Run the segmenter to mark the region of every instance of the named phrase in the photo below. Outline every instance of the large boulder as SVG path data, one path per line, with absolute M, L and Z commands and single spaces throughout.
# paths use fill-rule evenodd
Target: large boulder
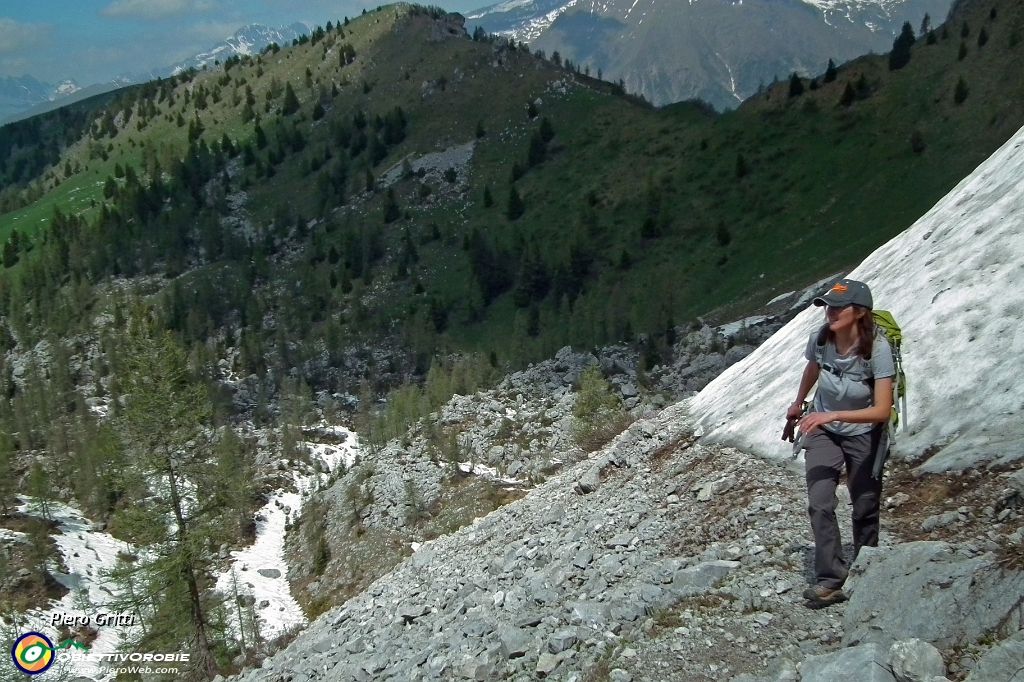
M 935 647 L 919 639 L 911 639 L 894 643 L 888 652 L 888 661 L 892 672 L 898 682 L 929 682 L 936 677 L 944 678 L 946 670 L 941 654 Z
M 912 542 L 885 548 L 864 548 L 853 566 L 847 584 L 850 600 L 844 615 L 845 645 L 875 642 L 888 649 L 895 641 L 917 638 L 941 648 L 972 643 L 988 633 L 1004 637 L 1021 629 L 1024 624 L 1024 614 L 1020 607 L 1024 597 L 1024 573 L 1002 570 L 990 554 L 972 557 L 957 553 L 946 542 Z

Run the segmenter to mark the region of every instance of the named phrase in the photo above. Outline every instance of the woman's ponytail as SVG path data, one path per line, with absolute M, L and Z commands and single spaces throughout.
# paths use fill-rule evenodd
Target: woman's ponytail
M 871 357 L 875 334 L 875 324 L 871 309 L 863 306 L 855 305 L 852 307 L 865 313 L 857 320 L 857 331 L 858 339 L 856 352 L 864 359 L 868 361 Z

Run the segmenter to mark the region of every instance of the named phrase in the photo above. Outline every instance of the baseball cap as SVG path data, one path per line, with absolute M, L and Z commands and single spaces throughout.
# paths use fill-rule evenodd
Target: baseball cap
M 840 307 L 852 304 L 863 306 L 870 309 L 874 306 L 870 290 L 866 284 L 859 281 L 847 279 L 841 279 L 833 284 L 831 288 L 823 295 L 813 299 L 813 305 L 818 306 L 829 306 Z

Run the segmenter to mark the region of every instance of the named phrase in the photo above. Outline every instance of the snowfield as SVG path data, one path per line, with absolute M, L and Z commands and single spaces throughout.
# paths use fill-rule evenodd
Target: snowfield
M 76 508 L 57 502 L 49 502 L 50 517 L 57 522 L 60 532 L 53 536 L 68 572 L 51 571 L 55 578 L 70 591 L 58 602 L 53 602 L 49 609 L 32 611 L 24 615 L 26 628 L 52 635 L 56 630 L 51 625 L 54 614 L 88 615 L 92 618 L 101 613 L 112 613 L 108 606 L 115 598 L 115 594 L 105 575 L 116 567 L 118 553 L 132 554 L 136 552 L 130 544 L 116 540 L 107 533 L 94 530 L 94 524 Z M 124 638 L 141 635 L 141 625 L 129 626 L 98 626 L 94 619 L 90 626 L 98 629 L 98 636 L 89 645 L 89 654 L 127 653 L 122 645 Z M 101 681 L 113 677 L 96 661 L 78 661 L 73 664 L 77 673 Z M 24 514 L 40 515 L 36 505 L 30 498 L 19 496 L 27 501 L 17 509 Z
M 347 469 L 353 465 L 359 451 L 358 437 L 354 432 L 342 427 L 321 425 L 321 429 L 330 431 L 343 442 L 339 445 L 305 443 L 311 460 L 319 463 L 321 471 L 307 475 L 292 471 L 295 492 L 276 490 L 268 502 L 256 515 L 257 524 L 256 541 L 247 548 L 231 552 L 231 566 L 217 577 L 217 591 L 232 597 L 236 585 L 239 592 L 253 598 L 260 620 L 260 634 L 266 642 L 295 627 L 305 625 L 307 620 L 299 605 L 292 596 L 287 578 L 288 568 L 284 555 L 284 546 L 287 524 L 297 519 L 306 497 L 326 482 L 328 475 L 342 465 Z
M 874 252 L 848 276 L 869 283 L 877 308 L 891 311 L 903 330 L 903 360 L 908 379 L 908 413 L 905 427 L 899 427 L 894 455 L 911 460 L 933 454 L 921 467 L 926 471 L 957 470 L 990 462 L 1003 463 L 1024 457 L 1024 388 L 1017 359 L 1024 353 L 1024 333 L 1020 330 L 1024 311 L 1024 274 L 1024 129 L 1020 130 L 912 226 Z M 780 440 L 787 407 L 794 400 L 804 361 L 803 352 L 808 336 L 823 323 L 823 311 L 810 306 L 744 359 L 716 378 L 688 404 L 703 439 L 781 461 L 791 455 L 791 445 Z

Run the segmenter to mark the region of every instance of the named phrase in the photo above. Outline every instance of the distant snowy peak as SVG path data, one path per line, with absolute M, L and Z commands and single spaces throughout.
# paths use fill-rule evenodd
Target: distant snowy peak
M 812 75 L 822 72 L 830 58 L 838 64 L 870 52 L 888 52 L 906 20 L 916 28 L 928 14 L 937 25 L 946 18 L 952 0 L 507 0 L 467 13 L 467 28 L 472 32 L 477 26 L 489 33 L 528 43 L 531 49 L 553 54 L 623 84 L 629 92 L 641 93 L 656 106 L 698 97 L 720 109 L 732 108 L 772 80 L 793 74 Z
M 540 36 L 561 14 L 575 7 L 593 14 L 627 20 L 641 0 L 508 0 L 467 13 L 467 19 L 470 24 L 476 22 L 490 32 L 529 42 Z M 881 30 L 888 31 L 890 27 L 877 19 L 895 18 L 907 4 L 907 0 L 799 0 L 820 11 L 826 24 L 837 18 L 863 23 L 874 32 Z M 667 0 L 643 0 L 643 4 L 649 7 Z M 742 0 L 730 0 L 731 4 L 743 5 Z M 707 0 L 686 0 L 691 5 Z
M 189 68 L 211 67 L 217 62 L 222 62 L 231 57 L 257 54 L 273 42 L 279 45 L 290 44 L 293 40 L 309 33 L 309 28 L 300 22 L 286 27 L 272 28 L 257 24 L 242 27 L 222 43 L 205 52 L 196 55 L 173 66 L 170 70 L 170 74 L 177 74 Z
M 466 15 L 468 25 L 477 24 L 484 26 L 488 32 L 500 34 L 518 40 L 524 40 L 528 42 L 538 37 L 560 15 L 577 4 L 581 0 L 505 0 L 507 1 L 471 12 Z
M 74 79 L 66 79 L 57 85 L 54 89 L 49 98 L 50 102 L 73 94 L 82 89 Z

